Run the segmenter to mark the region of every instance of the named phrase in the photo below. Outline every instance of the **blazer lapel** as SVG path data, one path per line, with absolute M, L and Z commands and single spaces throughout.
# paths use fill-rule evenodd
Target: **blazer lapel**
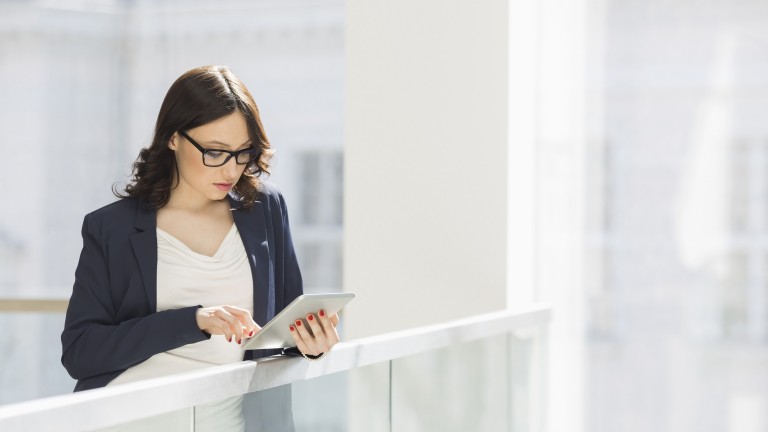
M 146 292 L 150 311 L 156 312 L 157 306 L 157 258 L 156 215 L 156 211 L 147 211 L 142 209 L 141 201 L 137 207 L 135 223 L 134 226 L 140 231 L 132 235 L 130 239 Z
M 234 199 L 230 196 L 233 218 L 237 227 L 245 249 L 251 269 L 253 281 L 253 312 L 253 319 L 261 326 L 265 325 L 275 314 L 275 300 L 273 267 L 270 258 L 269 244 L 264 210 L 262 201 L 256 201 L 251 208 L 244 208 Z

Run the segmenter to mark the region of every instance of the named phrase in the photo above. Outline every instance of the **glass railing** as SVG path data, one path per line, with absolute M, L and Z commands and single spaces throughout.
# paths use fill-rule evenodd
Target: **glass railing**
M 60 336 L 65 320 L 64 313 L 67 303 L 65 299 L 23 298 L 0 298 L 0 328 L 4 329 L 0 336 L 0 382 L 0 405 L 25 401 L 61 394 L 70 393 L 76 382 L 70 377 L 61 365 L 61 343 Z
M 188 431 L 363 431 L 433 431 L 473 430 L 520 431 L 536 430 L 543 420 L 546 396 L 543 392 L 545 372 L 544 349 L 550 310 L 547 305 L 536 304 L 524 309 L 495 312 L 446 323 L 423 327 L 340 343 L 320 361 L 310 362 L 302 358 L 276 357 L 214 367 L 203 370 L 2 406 L 0 410 L 0 430 L 16 431 L 33 430 L 81 431 L 85 430 Z

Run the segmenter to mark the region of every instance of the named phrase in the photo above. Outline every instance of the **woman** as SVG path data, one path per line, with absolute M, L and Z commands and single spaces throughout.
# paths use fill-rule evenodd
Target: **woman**
M 134 167 L 134 178 L 117 201 L 85 216 L 82 231 L 83 245 L 62 337 L 62 363 L 72 377 L 78 380 L 75 391 L 95 388 L 276 354 L 282 350 L 242 350 L 243 342 L 303 291 L 301 276 L 292 243 L 285 203 L 276 186 L 259 180 L 261 173 L 269 173 L 269 161 L 273 153 L 264 131 L 255 102 L 244 84 L 224 66 L 205 66 L 188 71 L 174 82 L 161 105 L 151 146 L 142 150 Z M 297 347 L 281 352 L 316 359 L 338 342 L 336 328 L 338 317 L 319 312 L 306 317 L 307 324 L 290 327 Z M 232 414 L 213 416 L 219 430 L 237 430 L 242 423 L 237 400 L 215 406 L 211 412 Z M 206 415 L 197 407 L 198 419 Z M 226 422 L 233 424 L 232 429 L 224 428 Z

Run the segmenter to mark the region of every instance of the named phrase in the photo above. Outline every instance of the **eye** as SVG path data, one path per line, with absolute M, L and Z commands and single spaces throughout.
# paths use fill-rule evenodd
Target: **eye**
M 207 151 L 206 153 L 206 157 L 214 160 L 219 158 L 222 157 L 224 153 L 220 151 Z
M 249 161 L 255 156 L 255 149 L 251 147 L 245 149 L 237 151 L 237 159 L 242 163 Z

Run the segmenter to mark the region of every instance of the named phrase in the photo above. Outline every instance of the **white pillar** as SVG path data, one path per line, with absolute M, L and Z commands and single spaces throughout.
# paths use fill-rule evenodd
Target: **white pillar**
M 584 302 L 585 297 L 583 264 L 585 248 L 584 200 L 585 108 L 585 79 L 586 35 L 585 24 L 587 3 L 583 0 L 539 0 L 538 36 L 537 131 L 536 221 L 537 225 L 536 290 L 537 299 L 552 304 L 553 312 L 548 341 L 547 410 L 545 430 L 579 432 L 584 430 L 585 397 Z
M 507 30 L 507 2 L 499 0 L 484 2 L 382 0 L 361 2 L 347 1 L 344 237 L 344 290 L 357 292 L 358 298 L 345 310 L 345 334 L 349 339 L 444 321 L 506 308 Z
M 431 324 L 506 308 L 507 189 L 507 108 L 508 2 L 499 0 L 481 2 L 430 0 L 347 1 L 344 214 L 344 290 L 357 292 L 357 298 L 344 310 L 345 337 L 351 339 Z M 351 374 L 348 398 L 348 430 L 434 430 L 419 424 L 402 425 L 403 413 L 428 421 L 435 413 L 409 410 L 406 400 L 371 399 L 367 394 L 388 391 L 390 370 L 380 368 Z M 377 420 L 382 408 L 401 422 L 392 427 Z M 394 383 L 402 391 L 404 370 L 401 364 Z

